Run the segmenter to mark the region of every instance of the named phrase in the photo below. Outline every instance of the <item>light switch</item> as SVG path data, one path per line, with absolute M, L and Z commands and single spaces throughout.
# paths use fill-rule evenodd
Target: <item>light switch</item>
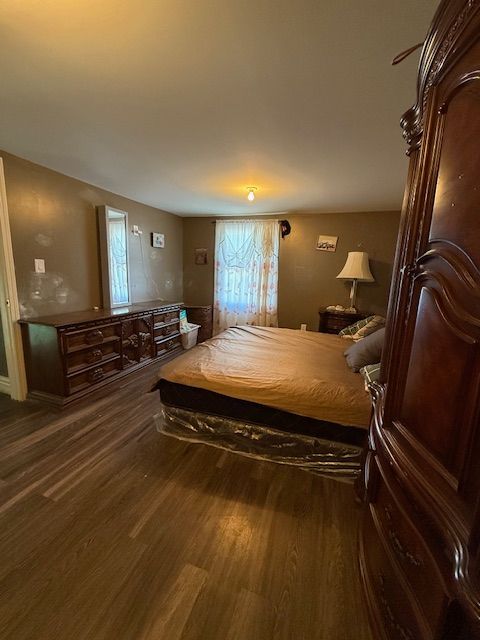
M 35 273 L 45 273 L 45 260 L 43 259 L 34 259 Z

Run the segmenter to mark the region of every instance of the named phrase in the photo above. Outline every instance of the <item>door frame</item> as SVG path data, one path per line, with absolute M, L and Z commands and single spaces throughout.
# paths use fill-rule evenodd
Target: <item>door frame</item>
M 26 399 L 27 387 L 21 331 L 18 321 L 20 317 L 20 310 L 18 298 L 10 225 L 7 201 L 3 159 L 0 156 L 0 303 L 1 319 L 4 337 L 8 374 L 8 379 L 0 377 L 0 389 L 8 392 L 12 399 L 21 401 Z

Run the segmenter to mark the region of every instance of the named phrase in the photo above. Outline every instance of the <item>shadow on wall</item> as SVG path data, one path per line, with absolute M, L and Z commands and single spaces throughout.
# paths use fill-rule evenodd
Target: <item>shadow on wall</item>
M 376 282 L 363 282 L 359 281 L 357 287 L 357 300 L 355 306 L 358 311 L 371 314 L 385 315 L 388 301 L 388 293 L 390 288 L 392 273 L 392 265 L 387 262 L 370 258 L 370 270 Z M 343 280 L 342 285 L 345 289 L 341 304 L 348 306 L 350 295 L 350 291 L 352 284 L 352 280 Z M 387 297 L 384 295 L 387 291 Z
M 19 292 L 20 313 L 23 318 L 38 316 L 48 315 L 60 312 L 60 308 L 68 304 L 75 305 L 78 301 L 78 296 L 75 291 L 71 289 L 66 278 L 61 273 L 39 273 L 31 272 L 26 287 L 23 287 Z
M 180 217 L 137 202 L 0 151 L 4 162 L 17 282 L 22 318 L 72 312 L 101 306 L 100 276 L 96 206 L 107 203 L 114 208 L 129 212 L 129 225 L 136 225 L 143 230 L 143 244 L 132 242 L 129 248 L 133 303 L 159 298 L 177 301 L 182 299 L 182 257 L 183 223 Z M 151 231 L 165 233 L 165 248 L 152 250 L 149 240 Z M 44 259 L 46 274 L 33 273 L 34 259 Z
M 357 289 L 357 303 L 356 305 L 359 310 L 374 314 L 385 315 L 388 301 L 388 297 L 384 296 L 386 291 L 388 295 L 391 282 L 392 272 L 392 265 L 386 262 L 370 258 L 370 270 L 376 282 L 359 282 Z M 345 280 L 345 285 L 348 297 L 350 292 L 351 282 Z

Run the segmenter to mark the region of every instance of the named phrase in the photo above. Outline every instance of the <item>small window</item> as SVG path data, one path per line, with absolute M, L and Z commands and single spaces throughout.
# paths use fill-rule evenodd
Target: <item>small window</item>
M 98 208 L 98 216 L 101 260 L 102 276 L 103 306 L 107 308 L 122 306 L 130 304 L 130 292 L 128 250 L 128 213 L 108 206 L 102 206 Z

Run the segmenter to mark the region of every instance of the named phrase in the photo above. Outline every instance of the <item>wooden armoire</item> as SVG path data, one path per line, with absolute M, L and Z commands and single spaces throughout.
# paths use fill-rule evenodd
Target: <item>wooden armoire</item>
M 401 120 L 410 159 L 388 314 L 386 342 L 382 360 L 381 382 L 373 385 L 374 408 L 364 472 L 366 505 L 359 543 L 360 569 L 375 640 L 476 640 L 480 635 L 480 130 L 480 0 L 442 0 L 424 44 L 420 60 L 417 103 Z

